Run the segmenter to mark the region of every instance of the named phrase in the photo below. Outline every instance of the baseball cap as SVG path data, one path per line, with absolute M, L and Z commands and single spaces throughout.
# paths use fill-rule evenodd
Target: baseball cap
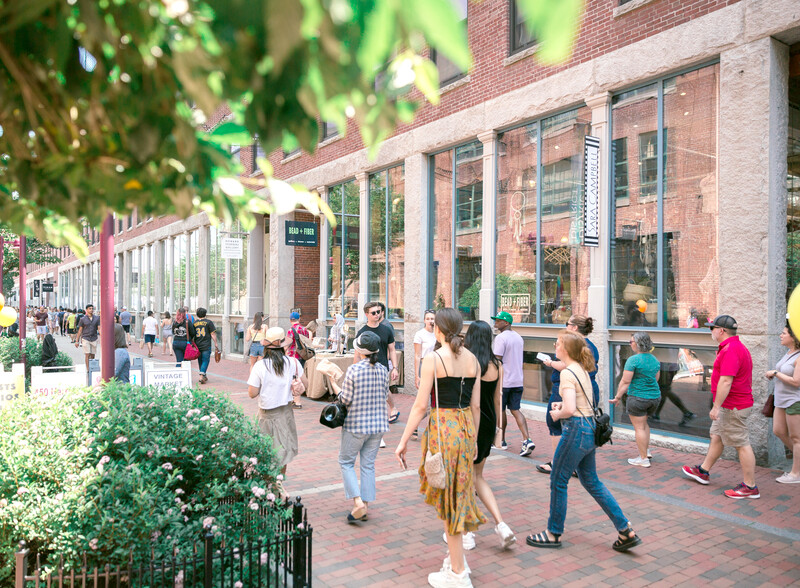
M 353 345 L 355 350 L 361 355 L 369 355 L 378 352 L 380 344 L 380 338 L 374 333 L 370 331 L 365 331 L 354 340 Z
M 263 338 L 263 341 L 268 344 L 279 343 L 283 341 L 285 337 L 285 332 L 283 328 L 279 327 L 270 327 L 266 332 Z
M 300 318 L 300 314 L 296 312 L 292 312 L 290 315 L 290 319 L 292 320 L 296 320 Z
M 738 325 L 736 321 L 732 316 L 728 315 L 719 315 L 712 321 L 706 322 L 705 325 L 707 327 L 719 327 L 734 330 L 738 329 Z
M 509 324 L 513 324 L 513 318 L 508 312 L 504 311 L 501 312 L 497 314 L 497 316 L 490 317 L 494 320 L 502 320 L 508 322 Z

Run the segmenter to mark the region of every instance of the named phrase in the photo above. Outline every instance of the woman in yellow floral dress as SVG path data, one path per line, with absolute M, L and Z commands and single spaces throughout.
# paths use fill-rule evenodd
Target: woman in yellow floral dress
M 487 520 L 477 507 L 473 481 L 473 461 L 477 449 L 476 440 L 480 416 L 480 367 L 474 355 L 463 346 L 461 313 L 452 308 L 444 308 L 436 312 L 434 332 L 437 340 L 436 350 L 423 358 L 421 383 L 404 432 L 395 453 L 404 469 L 408 440 L 426 414 L 430 401 L 432 408 L 429 423 L 422 440 L 422 463 L 419 469 L 421 493 L 425 495 L 425 502 L 435 507 L 439 518 L 444 521 L 449 553 L 440 571 L 428 575 L 430 586 L 472 586 L 462 544 L 462 534 L 474 531 Z M 429 486 L 424 469 L 424 459 L 429 448 L 432 453 L 442 452 L 446 475 L 446 489 L 437 489 Z M 434 377 L 437 381 L 439 406 L 435 404 Z

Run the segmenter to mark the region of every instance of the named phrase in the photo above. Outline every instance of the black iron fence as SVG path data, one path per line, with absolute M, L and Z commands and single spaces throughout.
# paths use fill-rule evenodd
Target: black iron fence
M 227 543 L 223 538 L 216 538 L 209 525 L 205 528 L 201 540 L 193 545 L 190 555 L 158 559 L 152 558 L 145 563 L 134 564 L 133 554 L 126 564 L 105 565 L 88 569 L 86 555 L 81 566 L 65 566 L 63 560 L 52 562 L 41 554 L 32 555 L 23 541 L 16 555 L 15 588 L 212 588 L 269 588 L 287 586 L 298 588 L 312 586 L 312 529 L 308 523 L 306 510 L 299 498 L 289 504 L 292 510 L 291 517 L 280 521 L 277 529 L 271 537 Z M 260 518 L 256 512 L 250 522 L 258 531 Z

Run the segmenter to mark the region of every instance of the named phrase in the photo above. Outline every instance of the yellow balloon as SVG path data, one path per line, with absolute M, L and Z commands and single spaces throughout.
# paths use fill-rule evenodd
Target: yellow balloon
M 2 294 L 0 292 L 0 310 L 2 310 L 4 306 L 4 298 Z
M 15 309 L 9 306 L 7 306 L 0 310 L 0 326 L 7 327 L 11 325 L 15 322 L 17 317 L 17 313 Z
M 795 334 L 800 333 L 800 284 L 794 288 L 787 305 L 787 314 L 790 327 Z

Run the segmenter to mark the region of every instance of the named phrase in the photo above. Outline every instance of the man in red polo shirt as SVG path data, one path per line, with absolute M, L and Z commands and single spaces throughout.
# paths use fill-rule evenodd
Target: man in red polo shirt
M 709 484 L 709 471 L 720 457 L 725 446 L 736 447 L 743 475 L 743 483 L 723 493 L 731 499 L 756 499 L 761 497 L 755 482 L 755 456 L 749 441 L 749 433 L 746 422 L 753 406 L 752 383 L 752 361 L 750 353 L 736 335 L 738 326 L 736 320 L 728 315 L 721 315 L 706 324 L 711 330 L 711 336 L 719 346 L 713 368 L 711 383 L 713 405 L 709 414 L 712 421 L 710 432 L 710 445 L 703 463 L 697 466 L 683 466 L 682 470 L 684 474 L 702 484 Z

